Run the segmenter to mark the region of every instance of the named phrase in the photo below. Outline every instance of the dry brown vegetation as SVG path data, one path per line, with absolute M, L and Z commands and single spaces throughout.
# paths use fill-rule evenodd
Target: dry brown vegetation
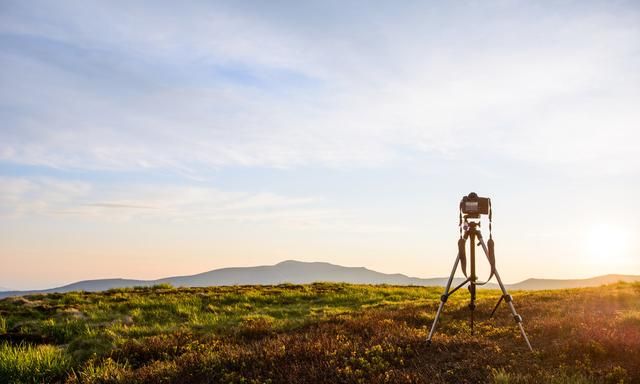
M 524 318 L 535 352 L 528 351 L 506 307 L 501 308 L 493 320 L 486 319 L 499 295 L 498 291 L 481 291 L 479 299 L 477 333 L 470 337 L 466 292 L 456 293 L 449 301 L 432 345 L 428 346 L 425 340 L 437 306 L 441 288 L 370 286 L 338 284 L 289 285 L 270 287 L 232 287 L 177 289 L 166 287 L 109 291 L 105 293 L 77 293 L 0 300 L 0 310 L 5 326 L 0 354 L 0 374 L 5 382 L 136 383 L 472 383 L 488 382 L 509 383 L 640 383 L 640 284 L 620 284 L 597 288 L 513 293 L 516 306 Z M 59 361 L 35 374 L 19 371 L 21 362 L 33 368 L 39 366 L 34 355 L 42 345 L 58 345 Z

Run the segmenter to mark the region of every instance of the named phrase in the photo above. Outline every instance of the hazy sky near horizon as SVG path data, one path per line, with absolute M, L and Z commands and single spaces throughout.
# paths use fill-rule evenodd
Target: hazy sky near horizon
M 458 200 L 471 190 L 493 198 L 497 265 L 507 283 L 531 277 L 572 278 L 611 273 L 640 274 L 640 248 L 637 242 L 640 187 L 640 5 L 633 1 L 482 2 L 258 1 L 201 2 L 87 1 L 1 1 L 0 12 L 0 286 L 21 289 L 48 287 L 84 279 L 118 277 L 146 279 L 201 272 L 219 267 L 273 264 L 286 259 L 323 261 L 421 277 L 448 276 L 456 253 Z

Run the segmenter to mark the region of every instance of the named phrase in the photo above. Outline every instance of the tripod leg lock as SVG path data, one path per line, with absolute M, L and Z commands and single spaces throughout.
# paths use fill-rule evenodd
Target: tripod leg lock
M 443 294 L 440 299 L 441 299 L 441 300 L 442 303 L 446 303 L 448 299 L 448 296 L 450 295 L 444 294 Z
M 522 318 L 519 314 L 515 314 L 514 317 L 515 322 L 518 323 L 522 323 L 523 319 Z
M 513 301 L 512 296 L 509 294 L 505 294 L 507 295 L 503 295 L 505 302 L 507 302 L 508 303 Z

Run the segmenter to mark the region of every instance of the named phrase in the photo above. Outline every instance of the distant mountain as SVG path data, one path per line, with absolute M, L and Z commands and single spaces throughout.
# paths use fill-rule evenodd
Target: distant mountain
M 267 285 L 285 283 L 304 284 L 321 281 L 330 282 L 345 282 L 357 284 L 382 284 L 405 285 L 446 285 L 447 278 L 440 278 L 424 279 L 407 276 L 403 274 L 387 274 L 373 271 L 363 267 L 346 267 L 323 262 L 303 262 L 290 260 L 281 262 L 275 265 L 267 266 L 231 268 L 218 269 L 196 275 L 177 277 L 171 277 L 157 280 L 158 283 L 169 283 L 175 286 L 196 286 L 229 285 L 262 284 Z
M 401 274 L 387 274 L 373 271 L 363 267 L 346 267 L 323 262 L 303 262 L 290 260 L 281 262 L 275 265 L 250 267 L 225 268 L 188 276 L 178 276 L 152 280 L 105 279 L 82 281 L 59 287 L 42 290 L 0 292 L 0 298 L 11 296 L 44 293 L 59 293 L 75 291 L 100 291 L 114 288 L 140 286 L 151 286 L 156 284 L 167 283 L 177 287 L 193 287 L 235 285 L 268 285 L 285 283 L 304 284 L 322 281 L 327 282 L 344 282 L 358 284 L 379 284 L 433 286 L 444 286 L 448 278 L 432 278 L 426 279 L 411 277 Z M 463 278 L 455 278 L 454 285 L 462 282 Z
M 515 290 L 535 290 L 562 289 L 597 286 L 615 283 L 620 281 L 631 282 L 635 282 L 640 281 L 640 276 L 634 275 L 628 275 L 611 274 L 585 279 L 571 279 L 567 280 L 559 279 L 528 279 L 518 283 L 510 285 L 508 285 L 508 289 Z
M 346 267 L 323 262 L 304 262 L 289 260 L 273 265 L 265 266 L 229 268 L 218 269 L 196 275 L 171 277 L 153 280 L 103 279 L 82 281 L 60 287 L 42 290 L 24 291 L 10 291 L 0 292 L 0 298 L 20 295 L 77 291 L 101 291 L 114 288 L 141 286 L 151 286 L 156 284 L 167 283 L 177 287 L 183 286 L 188 287 L 218 286 L 225 285 L 268 285 L 285 283 L 304 284 L 321 281 L 326 282 L 344 282 L 358 284 L 380 284 L 430 286 L 445 286 L 448 278 L 430 278 L 426 279 L 407 276 L 403 274 L 387 274 L 378 272 L 362 267 Z M 640 281 L 640 276 L 618 275 L 607 275 L 589 279 L 569 280 L 531 279 L 515 284 L 507 285 L 507 289 L 514 290 L 520 289 L 527 290 L 554 289 L 594 286 L 622 281 Z M 454 278 L 453 286 L 462 283 L 464 278 Z M 488 283 L 485 288 L 498 288 L 497 284 Z
M 154 285 L 153 281 L 122 279 L 116 278 L 114 279 L 103 279 L 82 281 L 59 287 L 49 289 L 21 291 L 13 290 L 0 292 L 0 298 L 12 296 L 16 296 L 33 294 L 60 293 L 76 291 L 101 291 L 115 288 Z

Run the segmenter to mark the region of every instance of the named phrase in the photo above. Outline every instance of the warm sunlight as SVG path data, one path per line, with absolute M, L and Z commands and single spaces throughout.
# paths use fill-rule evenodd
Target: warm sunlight
M 606 265 L 614 265 L 619 266 L 626 263 L 625 262 L 630 250 L 629 232 L 624 227 L 608 223 L 599 223 L 592 226 L 588 232 L 588 237 L 585 242 L 588 256 L 591 263 L 603 266 Z
M 464 1 L 188 0 L 184 1 L 0 0 L 0 384 L 27 383 L 201 384 L 212 383 L 331 384 L 568 383 L 640 383 L 640 224 L 635 203 L 640 192 L 640 72 L 640 0 Z

